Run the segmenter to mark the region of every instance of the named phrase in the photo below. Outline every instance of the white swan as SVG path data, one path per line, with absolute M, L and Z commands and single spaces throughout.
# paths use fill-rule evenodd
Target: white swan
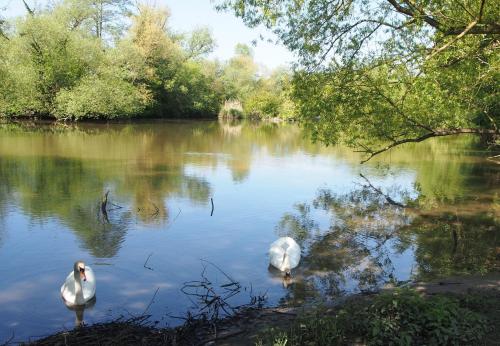
M 270 261 L 271 265 L 272 265 L 283 272 L 287 275 L 291 275 L 291 269 L 297 267 L 300 261 L 301 251 L 300 246 L 290 237 L 282 237 L 277 240 L 271 244 L 269 251 Z
M 63 298 L 68 305 L 84 305 L 92 299 L 95 295 L 96 283 L 94 274 L 91 268 L 85 265 L 85 263 L 81 261 L 77 261 L 74 265 L 74 270 L 70 272 L 61 288 L 61 294 Z

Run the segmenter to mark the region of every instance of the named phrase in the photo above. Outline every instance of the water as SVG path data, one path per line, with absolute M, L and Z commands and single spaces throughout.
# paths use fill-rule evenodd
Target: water
M 83 124 L 76 126 L 25 123 L 0 125 L 0 343 L 15 333 L 15 340 L 23 340 L 74 327 L 76 313 L 67 309 L 60 298 L 59 288 L 76 260 L 81 259 L 93 268 L 97 278 L 97 299 L 95 305 L 84 312 L 84 321 L 90 323 L 148 313 L 159 326 L 174 325 L 183 322 L 171 316 L 184 316 L 187 310 L 198 313 L 197 300 L 181 291 L 185 282 L 202 280 L 203 274 L 222 295 L 228 293 L 220 286 L 229 282 L 224 273 L 241 284 L 241 292 L 227 301 L 233 306 L 243 304 L 260 295 L 266 295 L 268 304 L 298 304 L 315 300 L 334 300 L 355 292 L 375 289 L 384 283 L 470 273 L 481 273 L 499 269 L 500 165 L 486 159 L 487 155 L 474 137 L 444 138 L 397 149 L 359 166 L 360 156 L 343 147 L 328 148 L 310 143 L 296 126 L 268 124 L 205 122 L 153 122 L 134 124 Z M 303 259 L 291 282 L 284 283 L 280 275 L 268 267 L 267 251 L 270 243 L 281 235 L 292 235 L 303 247 Z M 384 198 L 374 193 L 359 175 L 360 171 L 397 201 L 420 206 L 403 210 L 386 204 Z M 108 221 L 99 211 L 100 199 L 109 190 Z

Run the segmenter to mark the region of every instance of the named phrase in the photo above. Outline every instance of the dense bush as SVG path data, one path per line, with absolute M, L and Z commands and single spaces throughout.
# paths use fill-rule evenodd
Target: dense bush
M 475 306 L 470 305 L 470 300 L 456 297 L 436 296 L 424 298 L 413 290 L 405 289 L 390 293 L 382 294 L 369 301 L 363 300 L 349 302 L 332 314 L 327 314 L 321 309 L 300 317 L 288 330 L 270 330 L 260 338 L 259 344 L 284 345 L 342 345 L 361 342 L 371 345 L 470 345 L 477 344 L 489 330 L 489 324 L 485 317 L 477 312 L 483 310 L 476 299 Z
M 279 116 L 284 88 L 271 77 L 258 77 L 260 67 L 254 62 L 250 47 L 241 44 L 236 47 L 235 56 L 225 63 L 207 60 L 207 55 L 213 50 L 215 43 L 208 29 L 199 29 L 189 33 L 175 33 L 168 27 L 169 9 L 141 4 L 133 10 L 128 0 L 119 0 L 101 3 L 83 0 L 60 0 L 51 5 L 10 21 L 8 26 L 4 25 L 0 37 L 0 116 L 42 116 L 76 120 L 88 118 L 110 119 L 115 118 L 147 116 L 162 117 L 216 117 L 225 101 L 233 99 L 244 105 L 240 112 L 230 111 L 227 115 L 256 115 L 262 117 Z
M 141 113 L 148 105 L 149 99 L 146 92 L 142 92 L 132 84 L 118 78 L 110 76 L 102 77 L 85 77 L 74 87 L 70 89 L 64 89 L 59 92 L 56 98 L 56 108 L 54 113 L 57 118 L 62 119 L 71 119 L 75 120 L 86 118 L 108 119 L 130 117 Z

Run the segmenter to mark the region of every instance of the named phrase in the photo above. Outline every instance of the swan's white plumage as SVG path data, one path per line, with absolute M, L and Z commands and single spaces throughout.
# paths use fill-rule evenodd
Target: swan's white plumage
M 277 240 L 271 244 L 269 251 L 270 261 L 271 265 L 282 271 L 287 272 L 296 267 L 297 267 L 300 261 L 301 251 L 300 246 L 296 243 L 294 239 L 290 237 L 282 237 Z
M 75 278 L 74 271 L 71 271 L 68 275 L 64 283 L 61 287 L 61 294 L 64 299 L 68 304 L 73 305 L 82 305 L 86 303 L 92 299 L 95 295 L 96 285 L 95 277 L 93 271 L 89 266 L 85 266 L 86 281 L 80 280 L 83 295 L 78 295 L 76 291 Z

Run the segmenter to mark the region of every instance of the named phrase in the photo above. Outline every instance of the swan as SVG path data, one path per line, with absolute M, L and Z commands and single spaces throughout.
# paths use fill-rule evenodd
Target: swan
M 96 286 L 95 277 L 91 268 L 85 265 L 84 261 L 78 261 L 74 263 L 74 268 L 72 272 L 70 272 L 61 288 L 61 294 L 63 298 L 68 305 L 84 305 L 94 298 Z
M 277 240 L 271 244 L 269 251 L 270 260 L 270 264 L 286 274 L 284 275 L 289 276 L 291 275 L 291 269 L 297 267 L 300 261 L 301 251 L 300 247 L 293 238 L 289 237 L 282 237 Z

